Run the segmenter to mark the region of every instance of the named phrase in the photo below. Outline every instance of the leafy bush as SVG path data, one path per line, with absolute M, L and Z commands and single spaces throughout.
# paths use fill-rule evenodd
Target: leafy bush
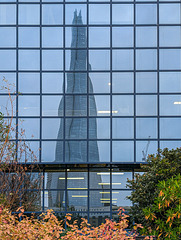
M 10 211 L 1 207 L 0 210 L 0 239 L 5 240 L 16 240 L 27 239 L 32 240 L 36 239 L 53 240 L 59 239 L 72 240 L 99 239 L 106 240 L 113 240 L 111 239 L 120 240 L 131 240 L 135 239 L 137 227 L 141 227 L 138 225 L 135 226 L 134 231 L 129 234 L 125 229 L 128 227 L 127 215 L 120 209 L 119 216 L 120 220 L 118 223 L 114 221 L 106 219 L 106 222 L 98 227 L 92 227 L 88 224 L 87 220 L 82 218 L 81 224 L 79 228 L 76 219 L 71 225 L 71 214 L 67 214 L 65 220 L 59 221 L 55 215 L 53 214 L 52 210 L 48 210 L 47 212 L 40 215 L 38 220 L 32 217 L 29 218 L 22 213 L 24 212 L 22 208 L 18 209 L 20 215 L 12 215 Z M 65 221 L 69 231 L 65 230 L 63 227 Z M 20 216 L 22 220 L 19 221 Z
M 154 222 L 145 221 L 145 215 L 143 209 L 147 207 L 151 207 L 155 199 L 158 195 L 159 191 L 157 185 L 159 181 L 166 180 L 171 177 L 178 175 L 181 171 L 181 148 L 176 148 L 178 149 L 172 150 L 164 149 L 164 150 L 155 155 L 150 155 L 147 160 L 147 164 L 142 164 L 141 169 L 145 174 L 137 174 L 133 180 L 128 180 L 128 187 L 134 190 L 128 198 L 132 201 L 133 205 L 129 213 L 132 220 L 141 224 L 146 228 L 154 229 Z
M 159 193 L 157 197 L 155 198 L 154 203 L 151 207 L 146 207 L 148 208 L 143 209 L 143 211 L 146 217 L 148 224 L 153 223 L 152 226 L 153 225 L 152 229 L 149 229 L 150 233 L 155 235 L 158 236 L 158 239 L 162 239 L 167 240 L 167 239 L 176 240 L 181 239 L 181 175 L 179 174 L 178 176 L 174 177 L 171 178 L 166 181 L 161 181 L 157 186 Z M 145 232 L 148 232 L 148 230 L 144 228 Z

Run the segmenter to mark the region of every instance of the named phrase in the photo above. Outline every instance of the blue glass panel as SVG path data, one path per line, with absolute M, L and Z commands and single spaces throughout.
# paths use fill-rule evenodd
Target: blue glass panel
M 110 96 L 104 95 L 106 96 L 102 95 L 96 95 L 94 96 L 90 96 L 89 99 L 89 115 L 92 116 L 109 116 L 110 114 Z
M 134 160 L 134 142 L 132 141 L 113 141 L 112 144 L 112 161 L 115 162 L 133 162 Z
M 6 71 L 7 70 L 16 70 L 16 51 L 14 50 L 0 50 L 0 70 Z
M 18 91 L 21 93 L 39 93 L 40 91 L 40 74 L 38 73 L 19 73 L 18 78 L 18 89 L 19 87 Z
M 157 68 L 157 50 L 152 50 L 148 49 L 150 50 L 136 50 L 136 69 L 139 70 L 156 70 Z
M 89 7 L 89 24 L 109 24 L 110 22 L 110 5 L 108 4 L 90 4 Z
M 0 80 L 1 82 L 0 93 L 7 93 L 7 89 L 4 87 L 8 85 L 4 82 L 3 83 L 3 79 L 6 79 L 9 85 L 9 88 L 10 92 L 14 93 L 16 88 L 15 85 L 16 87 L 16 73 L 12 73 L 5 72 L 1 73 L 0 74 Z
M 86 4 L 67 4 L 65 7 L 65 24 L 72 24 L 79 25 L 86 24 L 87 22 L 87 9 Z M 79 16 L 77 24 L 75 21 L 75 18 L 73 18 L 77 15 Z
M 180 139 L 181 137 L 180 132 L 181 134 L 181 125 L 180 123 L 181 119 L 179 118 L 161 118 L 160 121 L 160 138 L 165 139 Z
M 108 118 L 89 118 L 89 138 L 92 139 L 106 139 L 110 138 L 110 119 Z
M 162 47 L 181 47 L 181 27 L 179 26 L 166 26 L 168 27 L 163 26 L 165 27 L 160 27 L 159 32 L 160 30 L 160 37 L 159 35 L 160 45 Z
M 136 114 L 139 116 L 152 116 L 157 115 L 157 96 L 153 95 L 149 96 L 151 95 L 139 95 L 141 96 L 136 96 Z
M 6 24 L 4 25 L 11 24 L 16 24 L 16 5 L 14 4 L 0 4 L 0 24 Z
M 42 139 L 62 139 L 63 137 L 63 119 L 57 118 L 43 118 L 42 121 Z M 58 134 L 60 128 L 60 124 L 61 126 L 62 134 Z M 51 129 L 50 127 L 51 125 Z
M 163 70 L 180 70 L 181 68 L 181 57 L 180 59 L 181 54 L 181 50 L 179 49 L 160 49 L 160 69 Z
M 16 47 L 16 28 L 10 27 L 1 27 L 0 30 L 0 47 Z
M 38 96 L 19 96 L 18 99 L 19 99 L 18 104 L 18 112 L 19 116 L 39 116 L 40 114 L 40 97 Z
M 134 84 L 133 73 L 122 73 L 124 72 L 120 73 L 120 72 L 118 73 L 112 73 L 112 92 L 115 93 L 133 93 L 134 89 Z
M 153 72 L 138 72 L 140 73 L 136 73 L 136 92 L 139 93 L 153 93 L 157 92 L 157 73 Z
M 158 145 L 157 141 L 153 141 L 147 140 L 149 141 L 137 141 L 136 144 L 136 162 L 145 162 L 148 156 L 148 155 L 152 154 L 156 154 L 157 153 Z
M 32 25 L 40 24 L 40 6 L 37 4 L 20 4 L 18 9 L 19 11 L 19 16 L 18 20 L 19 24 Z
M 63 47 L 63 28 L 59 27 L 43 27 L 42 30 L 42 47 Z
M 38 27 L 19 27 L 19 31 L 18 29 L 19 34 L 18 43 L 19 47 L 39 47 L 40 45 L 40 31 Z
M 134 107 L 133 102 L 134 104 L 134 100 L 133 96 L 128 96 L 122 95 L 124 96 L 118 95 L 113 95 L 112 98 L 112 115 L 115 116 L 133 116 L 134 112 Z
M 110 91 L 110 85 L 111 87 L 110 78 L 110 73 L 89 73 L 89 79 L 90 77 L 89 84 L 89 92 L 92 93 L 109 93 Z
M 133 50 L 113 50 L 112 56 L 113 58 L 112 62 L 113 68 L 113 70 L 133 70 Z
M 160 86 L 160 92 L 164 92 L 166 93 L 173 92 L 171 93 L 177 92 L 181 92 L 181 73 L 179 72 L 160 72 L 160 82 L 159 80 Z
M 63 51 L 61 50 L 43 50 L 42 53 L 42 69 L 45 70 L 62 70 L 63 68 Z
M 43 73 L 42 76 L 42 92 L 45 93 L 62 93 L 63 91 L 63 73 Z
M 155 27 L 137 27 L 136 30 L 136 46 L 139 47 L 156 47 L 157 45 L 157 28 Z
M 131 27 L 113 27 L 112 30 L 112 46 L 115 47 L 133 47 L 133 39 L 134 41 L 133 28 Z
M 139 24 L 156 24 L 157 22 L 157 5 L 155 4 L 137 4 L 136 7 L 136 23 Z
M 42 101 L 42 115 L 45 116 L 62 116 L 63 114 L 63 101 L 62 96 L 43 96 Z
M 136 138 L 141 139 L 153 138 L 157 138 L 157 119 L 155 118 L 137 118 L 136 121 Z
M 41 161 L 44 162 L 54 162 L 56 159 L 55 155 L 56 153 L 56 149 L 57 143 L 59 143 L 58 147 L 60 152 L 63 152 L 63 142 L 59 141 L 60 142 L 52 141 L 42 141 L 42 147 L 41 149 L 42 157 Z M 59 161 L 61 162 L 64 160 L 62 159 Z
M 160 97 L 160 115 L 167 116 L 180 116 L 181 114 L 181 95 L 163 95 L 161 96 Z
M 25 118 L 24 120 L 22 117 L 20 121 L 19 119 L 18 126 L 19 132 L 24 132 L 23 137 L 23 138 L 28 139 L 39 139 L 40 137 L 40 120 L 36 118 Z M 21 138 L 21 136 L 18 137 Z
M 89 47 L 100 47 L 98 48 L 105 47 L 110 47 L 110 29 L 107 27 L 90 27 L 89 30 Z
M 92 70 L 110 70 L 110 51 L 108 50 L 89 50 L 89 60 L 91 67 Z
M 112 9 L 112 23 L 115 24 L 133 24 L 134 16 L 133 5 L 131 4 L 113 4 Z
M 54 25 L 63 24 L 63 7 L 60 3 L 59 5 L 57 4 L 44 4 L 42 7 L 42 24 L 50 25 Z
M 159 14 L 160 18 L 159 20 L 160 24 L 181 24 L 181 4 L 177 4 L 171 3 L 173 4 L 160 4 L 159 10 Z
M 134 137 L 134 122 L 132 118 L 113 118 L 112 123 L 112 138 L 115 139 L 130 139 Z
M 19 50 L 19 70 L 39 70 L 40 68 L 40 51 L 38 50 Z

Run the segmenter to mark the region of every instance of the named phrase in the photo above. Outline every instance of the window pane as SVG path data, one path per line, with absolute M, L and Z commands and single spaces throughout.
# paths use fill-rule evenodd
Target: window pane
M 147 140 L 149 141 L 137 141 L 136 144 L 136 162 L 145 162 L 148 156 L 148 155 L 152 154 L 156 154 L 157 153 L 158 145 L 157 141 L 153 141 Z
M 40 45 L 40 33 L 39 28 L 35 27 L 19 27 L 19 44 L 18 42 L 19 47 L 39 47 Z
M 80 35 L 86 36 L 84 37 L 87 38 L 87 27 L 85 25 L 81 26 L 82 25 L 76 25 L 75 28 L 69 27 L 65 27 L 65 47 L 70 48 L 78 48 L 78 47 L 82 48 L 86 48 L 87 46 L 87 39 L 86 41 L 83 37 L 82 39 L 83 40 L 79 42 L 75 41 L 74 42 L 75 37 L 79 34 Z M 72 33 L 74 32 L 75 33 L 76 31 L 77 35 Z
M 109 189 L 110 187 L 110 170 L 102 168 L 93 168 L 95 169 L 90 169 L 89 175 L 89 179 L 90 189 L 100 189 L 102 191 L 104 189 Z
M 161 118 L 160 121 L 160 137 L 164 139 L 180 139 L 181 125 L 180 123 L 181 119 L 179 118 Z
M 155 4 L 137 4 L 136 7 L 136 23 L 139 24 L 156 24 L 157 22 L 157 5 Z
M 42 66 L 43 70 L 62 70 L 63 68 L 63 51 L 61 50 L 43 50 L 42 55 Z
M 181 141 L 160 141 L 160 149 L 162 149 L 167 148 L 171 150 L 172 149 L 180 148 L 181 144 Z
M 164 93 L 171 92 L 181 92 L 181 73 L 179 72 L 160 72 L 160 92 L 166 92 Z
M 68 72 L 66 75 L 66 80 L 65 85 L 66 83 L 65 89 L 66 87 L 66 93 L 87 93 L 87 73 L 75 72 Z
M 0 96 L 0 101 L 1 103 L 0 108 L 0 112 L 5 116 L 10 116 L 11 118 L 12 114 L 11 114 L 12 112 L 12 108 L 10 100 L 8 95 L 5 96 L 1 95 Z M 16 98 L 13 98 L 13 115 L 16 115 Z
M 133 73 L 112 73 L 112 92 L 115 93 L 133 93 L 134 89 Z
M 90 96 L 89 99 L 89 115 L 92 116 L 109 116 L 110 114 L 110 97 L 108 96 L 102 96 L 97 95 L 93 96 Z
M 112 138 L 115 139 L 127 139 L 131 138 L 130 139 L 134 137 L 134 122 L 132 118 L 113 118 L 112 121 Z
M 160 69 L 163 70 L 171 69 L 180 70 L 181 68 L 181 57 L 180 59 L 181 54 L 181 50 L 179 49 L 160 49 Z
M 16 47 L 16 28 L 10 27 L 1 27 L 0 30 L 0 37 L 1 35 L 0 42 L 0 47 Z
M 120 207 L 127 211 L 129 210 L 132 205 L 131 201 L 128 198 L 127 200 L 127 196 L 130 196 L 131 195 L 131 191 L 113 191 L 112 194 L 112 210 L 117 212 Z
M 40 51 L 38 50 L 19 50 L 19 70 L 39 70 L 40 68 Z
M 160 97 L 160 115 L 168 116 L 173 115 L 181 116 L 179 115 L 181 115 L 181 95 L 169 95 L 165 96 L 163 95 L 161 96 Z
M 91 70 L 109 70 L 110 68 L 110 51 L 108 50 L 89 50 L 89 61 L 91 66 Z
M 181 27 L 179 26 L 170 26 L 165 27 L 160 27 L 160 38 L 159 36 L 160 42 L 160 46 L 163 47 L 181 47 Z
M 90 206 L 89 211 L 104 211 L 102 212 L 106 211 L 110 211 L 110 191 L 103 190 L 101 191 L 90 191 L 89 196 Z M 94 214 L 97 215 L 97 213 Z
M 18 85 L 20 94 L 21 93 L 39 93 L 40 91 L 40 74 L 38 73 L 19 73 L 18 78 L 19 83 Z
M 88 192 L 86 191 L 68 191 L 67 194 L 68 203 L 67 206 L 67 210 L 72 211 L 87 211 L 88 194 Z
M 59 27 L 60 28 L 56 27 L 45 27 L 43 28 L 42 29 L 42 46 L 45 47 L 63 47 L 63 28 Z
M 110 45 L 110 29 L 107 27 L 90 27 L 89 30 L 89 47 L 100 47 L 98 48 L 105 47 L 109 47 Z
M 131 4 L 113 4 L 112 9 L 112 23 L 115 24 L 133 24 L 134 13 L 133 10 L 133 5 Z
M 89 73 L 89 92 L 92 93 L 109 93 L 110 91 L 110 84 L 111 86 L 110 79 L 110 73 Z
M 136 73 L 136 92 L 139 93 L 153 93 L 157 92 L 157 73 L 153 72 L 139 72 L 141 73 Z
M 108 118 L 89 118 L 89 138 L 92 139 L 106 139 L 110 138 L 110 119 Z
M 62 116 L 63 114 L 63 100 L 62 96 L 43 96 L 42 99 L 42 115 L 45 116 Z
M 19 108 L 18 114 L 19 112 L 19 116 L 39 116 L 40 114 L 40 97 L 38 96 L 20 96 L 18 97 L 19 101 L 18 102 L 19 106 L 18 110 Z
M 133 116 L 134 112 L 133 101 L 134 101 L 133 96 L 122 96 L 116 95 L 118 96 L 113 95 L 115 96 L 112 96 L 112 109 L 113 113 L 112 111 L 113 116 Z
M 42 149 L 41 153 L 42 151 L 42 157 L 41 161 L 44 162 L 63 162 L 63 142 L 61 141 L 42 141 L 42 146 L 41 151 Z
M 90 4 L 89 7 L 89 24 L 109 24 L 110 22 L 110 6 L 107 4 Z
M 159 9 L 159 14 L 160 18 L 159 20 L 160 24 L 181 24 L 181 13 L 180 8 L 181 10 L 181 5 L 179 4 L 175 4 L 171 3 L 173 4 L 160 4 Z
M 16 24 L 16 5 L 14 4 L 0 4 L 0 24 L 6 24 L 4 25 L 8 24 L 6 25 L 11 24 Z M 4 0 L 3 2 L 5 2 Z
M 42 92 L 45 93 L 62 93 L 63 91 L 63 73 L 43 73 L 42 76 Z
M 136 69 L 139 70 L 156 70 L 157 68 L 157 50 L 136 50 Z
M 112 59 L 113 70 L 133 70 L 133 50 L 113 50 L 112 53 L 113 61 Z
M 65 119 L 65 138 L 68 139 L 86 139 L 87 137 L 87 119 L 85 118 L 69 118 Z
M 59 169 L 58 169 L 56 173 L 56 171 L 52 172 L 45 172 L 44 177 L 44 181 L 45 189 L 65 189 L 65 170 Z M 60 178 L 62 179 L 59 179 Z
M 6 83 L 3 83 L 3 79 L 5 78 L 8 82 L 9 86 L 10 84 L 9 88 L 10 92 L 14 93 L 16 88 L 15 85 L 16 87 L 16 73 L 12 73 L 2 72 L 4 73 L 0 73 L 0 80 L 2 84 L 1 83 L 0 93 L 7 93 L 7 89 L 3 87 L 7 86 L 6 85 Z
M 156 47 L 157 45 L 157 28 L 155 27 L 137 27 L 136 30 L 136 46 L 139 47 Z
M 155 118 L 137 118 L 136 121 L 136 138 L 140 139 L 143 138 L 143 139 L 150 138 L 157 138 L 157 119 Z
M 89 162 L 109 162 L 110 160 L 110 142 L 108 141 L 89 141 Z
M 75 50 L 71 50 L 73 51 L 67 50 L 65 50 L 65 58 L 66 58 L 65 60 L 66 70 L 77 71 L 86 71 L 87 67 L 87 51 L 85 50 L 79 50 L 81 49 L 77 50 L 77 49 Z M 78 64 L 75 64 L 75 57 L 76 55 L 77 59 Z M 78 46 L 74 46 L 74 48 L 76 47 Z
M 65 7 L 65 24 L 76 24 L 76 18 L 77 20 L 76 16 L 79 16 L 79 25 L 86 24 L 87 22 L 87 13 L 86 4 L 67 4 Z
M 63 119 L 55 118 L 43 118 L 42 121 L 42 139 L 62 139 L 63 137 Z M 50 127 L 51 125 L 51 129 Z
M 133 162 L 134 160 L 134 143 L 131 141 L 113 141 L 112 144 L 112 161 L 115 162 Z
M 65 191 L 44 191 L 44 204 L 45 210 L 50 209 L 52 209 L 54 211 L 64 211 L 65 209 Z
M 112 174 L 112 185 L 113 183 L 112 188 L 115 189 L 124 189 L 128 188 L 126 186 L 128 177 L 131 181 L 132 179 L 132 172 L 121 172 L 120 169 L 113 169 Z M 112 193 L 115 194 L 117 193 Z M 120 183 L 122 184 L 119 184 Z M 115 195 L 114 196 L 115 198 Z
M 54 4 L 44 4 L 42 7 L 42 24 L 52 25 L 63 24 L 63 9 L 62 5 Z
M 87 143 L 86 141 L 82 141 L 78 140 L 80 141 L 66 141 L 65 144 L 65 162 L 69 163 L 70 162 L 87 162 Z
M 112 30 L 112 43 L 113 47 L 133 47 L 133 42 L 134 38 L 133 33 L 133 28 L 131 27 L 113 27 Z
M 150 116 L 157 115 L 157 96 L 150 96 L 143 95 L 139 96 L 136 96 L 136 114 L 139 116 Z
M 20 121 L 19 119 L 18 125 L 19 133 L 24 131 L 23 138 L 28 139 L 39 139 L 40 137 L 40 120 L 36 118 L 35 119 L 33 118 L 27 118 L 23 119 L 23 117 Z M 19 138 L 21 139 L 21 137 L 19 134 Z
M 16 51 L 14 50 L 0 50 L 0 70 L 4 70 L 2 71 L 9 70 L 16 70 Z
M 19 19 L 18 17 L 19 24 L 32 25 L 40 24 L 40 8 L 39 4 L 19 4 Z
M 86 116 L 87 114 L 87 96 L 83 95 L 69 95 L 65 97 L 65 108 L 66 106 L 65 112 L 66 116 Z

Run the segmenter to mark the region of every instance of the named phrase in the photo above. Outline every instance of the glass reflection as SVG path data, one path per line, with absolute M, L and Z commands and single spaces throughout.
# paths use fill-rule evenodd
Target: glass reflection
M 156 154 L 157 152 L 158 146 L 158 142 L 156 141 L 150 141 L 150 139 L 147 140 L 149 141 L 137 141 L 136 144 L 136 161 L 139 162 L 145 162 L 148 156 L 148 155 L 152 154 Z
M 132 177 L 132 172 L 123 172 L 118 169 L 112 169 L 112 188 L 115 189 L 126 189 L 127 179 L 130 179 L 131 181 Z
M 63 191 L 44 191 L 44 210 L 51 209 L 53 209 L 55 211 L 64 211 L 65 209 L 65 192 Z
M 126 198 L 126 197 L 131 195 L 131 191 L 119 191 L 115 190 L 117 191 L 112 191 L 112 209 L 113 211 L 117 211 L 120 207 L 124 209 L 124 210 L 128 210 L 129 212 L 129 210 L 132 205 L 131 201 Z
M 16 29 L 13 27 L 1 27 L 0 30 L 0 36 L 1 34 L 0 43 L 0 47 L 15 47 L 16 45 Z
M 96 211 L 101 212 L 110 211 L 110 191 L 108 190 L 100 190 L 98 191 L 90 191 L 89 194 L 89 200 L 90 198 L 89 207 L 89 211 L 94 212 Z
M 160 82 L 159 80 L 160 86 L 160 92 L 170 93 L 181 92 L 181 72 L 160 72 Z
M 90 222 L 91 226 L 96 227 L 100 226 L 102 223 L 105 223 L 105 220 L 110 218 L 110 213 L 100 212 L 96 212 L 98 213 L 90 213 L 89 216 L 89 224 Z
M 115 162 L 133 162 L 134 160 L 134 142 L 132 141 L 113 141 L 112 144 L 112 161 Z

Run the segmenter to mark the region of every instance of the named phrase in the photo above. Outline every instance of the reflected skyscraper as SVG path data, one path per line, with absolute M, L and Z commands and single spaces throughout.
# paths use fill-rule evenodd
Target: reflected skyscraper
M 65 156 L 63 154 L 63 141 L 57 141 L 55 157 L 55 162 L 63 162 L 64 156 L 65 158 L 65 163 L 74 162 L 87 162 L 87 142 L 78 139 L 86 138 L 87 134 L 87 96 L 83 95 L 87 92 L 87 83 L 89 86 L 89 92 L 93 94 L 93 88 L 90 77 L 87 79 L 87 68 L 91 69 L 91 65 L 87 63 L 87 50 L 85 49 L 87 45 L 86 33 L 86 29 L 82 22 L 81 11 L 78 15 L 76 10 L 74 13 L 74 18 L 72 24 L 72 32 L 71 55 L 69 73 L 67 73 L 66 94 L 65 99 L 62 98 L 60 102 L 58 112 L 61 117 L 65 107 L 65 112 L 66 118 L 65 122 L 61 121 L 57 139 L 63 139 L 63 131 L 65 128 Z M 85 182 L 88 183 L 87 173 L 81 172 L 77 173 L 73 172 L 69 172 L 68 177 L 74 179 L 71 181 L 67 181 L 67 189 L 77 190 L 77 185 L 79 189 L 87 189 Z M 66 177 L 60 172 L 56 174 L 48 173 L 47 188 L 51 188 L 61 189 L 61 179 Z M 49 195 L 49 206 L 60 206 L 64 200 L 63 192 L 51 192 Z M 99 162 L 99 155 L 97 141 L 92 141 L 89 151 L 89 162 Z M 67 193 L 67 205 L 81 207 L 87 205 L 87 197 L 76 199 L 77 198 L 72 199 L 71 194 Z M 91 121 L 89 136 L 92 140 L 97 138 L 97 127 L 96 120 L 94 117 L 94 121 Z M 91 96 L 89 104 L 89 112 L 95 116 L 97 112 L 95 100 L 93 96 Z M 94 188 L 102 188 L 99 183 L 101 183 L 101 176 L 95 174 L 94 182 L 95 186 Z M 99 207 L 103 206 L 99 199 L 99 191 L 94 196 L 95 207 Z M 81 191 L 76 191 L 76 195 L 81 195 Z

